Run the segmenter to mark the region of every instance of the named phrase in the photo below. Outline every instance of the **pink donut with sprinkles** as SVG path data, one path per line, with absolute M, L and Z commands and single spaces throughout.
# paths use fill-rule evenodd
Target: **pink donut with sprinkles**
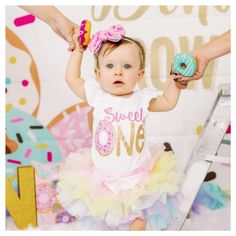
M 112 151 L 115 145 L 115 141 L 116 137 L 114 128 L 112 124 L 108 121 L 107 120 L 103 120 L 99 122 L 95 133 L 95 143 L 97 151 L 103 156 L 105 156 L 109 155 Z M 106 137 L 106 141 L 105 143 L 101 143 L 101 137 L 102 133 L 105 133 Z
M 40 213 L 46 213 L 51 211 L 52 210 L 52 206 L 56 199 L 56 190 L 53 188 L 52 188 L 50 184 L 44 183 L 42 183 L 36 186 L 36 190 L 37 196 L 36 195 L 37 208 L 37 212 Z

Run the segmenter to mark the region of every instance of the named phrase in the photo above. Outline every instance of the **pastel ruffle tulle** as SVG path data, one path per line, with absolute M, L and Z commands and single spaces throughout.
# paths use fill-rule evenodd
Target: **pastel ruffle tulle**
M 132 223 L 134 219 L 138 217 L 147 220 L 150 229 L 161 229 L 166 228 L 178 211 L 178 198 L 179 184 L 181 179 L 181 175 L 177 169 L 177 157 L 171 152 L 163 152 L 153 157 L 153 163 L 149 171 L 145 171 L 137 170 L 129 176 L 117 177 L 113 177 L 99 173 L 99 172 L 93 164 L 90 151 L 88 150 L 82 153 L 73 153 L 69 155 L 61 172 L 58 184 L 58 198 L 65 209 L 71 214 L 80 218 L 91 216 L 99 221 L 104 222 L 110 227 L 115 227 Z

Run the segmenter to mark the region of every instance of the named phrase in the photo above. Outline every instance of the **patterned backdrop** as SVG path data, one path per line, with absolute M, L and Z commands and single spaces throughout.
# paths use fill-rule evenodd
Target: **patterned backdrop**
M 38 213 L 38 224 L 42 225 L 49 222 L 69 222 L 74 219 L 63 209 L 59 205 L 56 198 L 55 188 L 51 183 L 55 180 L 61 164 L 69 153 L 91 145 L 91 110 L 85 103 L 75 96 L 66 84 L 64 76 L 69 55 L 67 51 L 67 44 L 60 38 L 43 22 L 16 6 L 7 6 L 6 11 L 6 76 L 5 80 L 6 88 L 6 174 L 12 186 L 16 191 L 18 185 L 17 178 L 17 167 L 24 166 L 34 166 L 36 175 L 36 202 Z M 138 86 L 142 88 L 150 86 L 162 93 L 170 78 L 169 73 L 172 60 L 174 55 L 179 52 L 189 52 L 228 30 L 230 26 L 230 6 L 58 6 L 59 11 L 78 24 L 84 19 L 89 19 L 92 24 L 92 33 L 107 28 L 112 24 L 120 24 L 124 26 L 127 36 L 138 38 L 143 41 L 146 49 L 147 62 L 145 79 Z M 174 150 L 183 160 L 182 166 L 185 166 L 217 94 L 219 85 L 223 83 L 230 83 L 230 56 L 226 55 L 210 63 L 203 79 L 189 84 L 188 89 L 183 91 L 177 107 L 172 112 L 154 113 L 149 116 L 147 135 L 151 140 L 169 142 Z M 82 73 L 85 79 L 93 79 L 94 60 L 91 52 L 85 51 Z M 14 197 L 9 204 L 20 213 L 21 209 L 14 203 Z M 22 221 L 20 227 L 24 227 Z

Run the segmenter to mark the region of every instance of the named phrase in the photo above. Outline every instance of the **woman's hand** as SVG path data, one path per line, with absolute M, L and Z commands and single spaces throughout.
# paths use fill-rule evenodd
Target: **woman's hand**
M 210 60 L 205 56 L 202 54 L 201 50 L 196 50 L 193 54 L 193 56 L 195 59 L 197 63 L 197 67 L 196 71 L 193 76 L 189 77 L 182 77 L 180 80 L 180 82 L 189 81 L 198 80 L 202 78 L 206 69 L 208 65 Z
M 231 49 L 231 30 L 229 30 L 213 40 L 194 50 L 193 55 L 193 56 L 197 62 L 197 69 L 195 73 L 192 77 L 184 77 L 179 81 L 188 81 L 197 80 L 202 78 L 207 67 L 210 61 L 222 56 L 228 53 L 230 53 Z
M 68 18 L 64 17 L 60 17 L 55 20 L 57 21 L 52 21 L 50 24 L 51 28 L 53 29 L 55 33 L 68 42 L 69 46 L 68 51 L 73 51 L 75 47 L 75 42 L 72 38 L 73 35 L 75 31 L 79 29 L 79 25 L 76 24 L 69 20 Z

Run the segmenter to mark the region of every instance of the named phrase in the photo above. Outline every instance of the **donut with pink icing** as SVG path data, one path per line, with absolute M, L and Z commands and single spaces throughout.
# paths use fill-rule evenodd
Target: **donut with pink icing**
M 91 133 L 92 125 L 92 111 L 90 107 L 85 103 L 78 103 L 64 110 L 56 116 L 53 119 L 47 126 L 51 133 L 54 137 L 60 147 L 61 155 L 63 159 L 67 157 L 71 152 L 76 152 L 85 148 L 91 148 L 92 142 L 92 131 Z
M 84 47 L 87 47 L 90 41 L 91 25 L 90 21 L 86 20 L 84 20 L 81 22 L 80 29 L 80 34 L 78 38 L 80 45 Z
M 53 203 L 55 202 L 56 198 L 56 190 L 53 188 L 52 188 L 50 184 L 46 183 L 41 183 L 36 186 L 37 194 L 36 198 L 37 206 L 37 211 L 40 213 L 46 213 L 52 210 Z
M 116 137 L 114 128 L 112 124 L 108 121 L 107 120 L 103 120 L 99 122 L 97 127 L 96 130 L 94 138 L 97 151 L 103 156 L 105 156 L 109 155 L 112 151 L 115 145 L 115 141 Z M 106 136 L 106 142 L 101 142 L 101 138 L 103 132 Z

